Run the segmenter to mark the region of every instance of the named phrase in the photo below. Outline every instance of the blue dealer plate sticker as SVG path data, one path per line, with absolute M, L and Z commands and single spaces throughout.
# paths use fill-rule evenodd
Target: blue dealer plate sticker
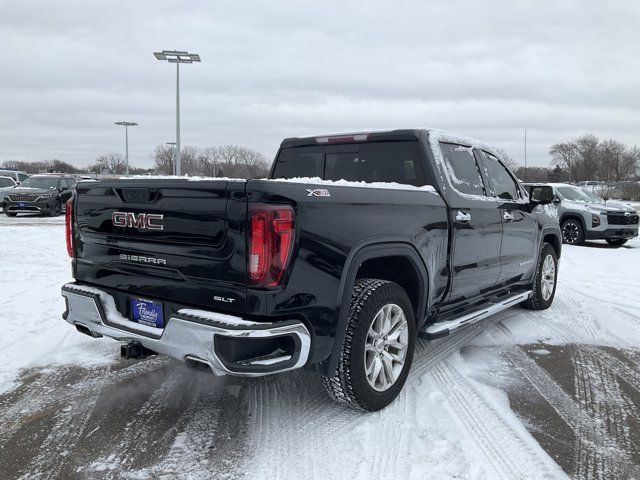
M 141 324 L 158 328 L 164 328 L 163 313 L 163 309 L 162 304 L 145 299 L 139 298 L 131 298 L 132 312 L 132 320 Z
M 28 203 L 26 202 L 18 202 L 18 206 L 20 207 L 24 207 L 28 205 Z

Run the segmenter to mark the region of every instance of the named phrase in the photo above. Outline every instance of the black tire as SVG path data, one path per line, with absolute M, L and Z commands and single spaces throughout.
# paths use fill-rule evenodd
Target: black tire
M 584 243 L 585 239 L 584 229 L 581 223 L 578 219 L 574 218 L 569 218 L 563 222 L 561 229 L 562 231 L 562 235 L 563 243 L 574 245 L 580 245 Z
M 544 310 L 550 307 L 553 302 L 556 293 L 558 266 L 557 255 L 555 250 L 551 244 L 544 243 L 541 250 L 536 269 L 534 280 L 532 287 L 532 296 L 522 304 L 525 308 L 532 310 Z M 554 267 L 553 288 L 550 296 L 546 299 L 543 290 L 543 267 L 548 256 L 551 257 Z
M 9 217 L 16 217 L 17 215 L 17 213 L 13 212 L 5 212 L 6 216 Z
M 621 246 L 627 243 L 628 239 L 616 238 L 608 238 L 610 239 L 606 239 L 606 241 L 609 245 L 617 247 Z
M 60 215 L 62 210 L 62 205 L 60 199 L 56 199 L 54 204 L 49 213 L 51 217 L 56 217 Z
M 337 368 L 332 376 L 323 378 L 323 384 L 332 399 L 353 408 L 369 411 L 377 411 L 389 405 L 397 396 L 403 387 L 410 369 L 415 348 L 416 332 L 415 317 L 411 303 L 405 291 L 398 285 L 389 281 L 374 279 L 359 279 L 353 288 L 345 336 Z M 408 326 L 408 344 L 404 364 L 400 373 L 394 383 L 384 391 L 375 390 L 367 379 L 365 361 L 365 344 L 372 321 L 381 308 L 389 304 L 395 304 L 403 310 Z

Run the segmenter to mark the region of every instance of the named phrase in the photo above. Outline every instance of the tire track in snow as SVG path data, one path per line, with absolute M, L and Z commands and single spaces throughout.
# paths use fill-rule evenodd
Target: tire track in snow
M 170 446 L 159 463 L 131 474 L 131 478 L 161 478 L 167 476 L 180 479 L 210 478 L 215 471 L 216 478 L 239 478 L 244 475 L 239 466 L 247 452 L 244 433 L 246 426 L 246 388 L 241 385 L 236 385 L 238 391 L 230 394 L 227 389 L 221 394 L 219 386 L 225 381 L 216 377 L 204 379 L 201 375 L 193 383 L 189 391 L 194 400 L 176 422 L 172 438 L 167 432 L 158 443 Z
M 522 438 L 520 434 L 503 419 L 500 413 L 487 402 L 472 382 L 454 368 L 445 362 L 434 367 L 432 373 L 435 383 L 443 392 L 449 402 L 448 407 L 451 411 L 451 416 L 469 435 L 479 448 L 493 467 L 495 474 L 504 480 L 540 478 L 555 478 L 562 474 L 557 464 L 544 455 L 544 457 L 534 450 L 527 441 Z
M 526 318 L 541 326 L 549 332 L 557 335 L 568 343 L 579 341 L 594 342 L 598 337 L 598 333 L 590 322 L 584 322 L 582 318 L 576 318 L 576 311 L 582 311 L 583 309 L 578 303 L 572 300 L 555 299 L 551 307 L 545 311 L 536 312 L 524 310 L 523 313 Z
M 637 391 L 640 392 L 640 367 L 634 359 L 630 358 L 629 360 L 634 363 L 635 369 L 630 366 L 623 361 L 615 357 L 600 347 L 587 344 L 581 344 L 580 349 L 589 350 L 599 357 L 599 361 L 611 372 L 618 376 Z M 576 330 L 568 325 L 543 322 L 534 316 L 531 319 L 540 326 L 566 343 L 579 343 L 586 340 Z
M 101 472 L 109 472 L 114 475 L 120 477 L 132 468 L 133 463 L 137 460 L 139 456 L 147 454 L 150 450 L 157 448 L 158 438 L 154 436 L 157 424 L 161 423 L 166 412 L 164 408 L 172 394 L 182 382 L 182 372 L 173 371 L 150 395 L 144 403 L 124 426 L 117 443 L 109 450 L 107 457 L 99 458 L 81 470 L 84 472 L 91 472 L 92 466 L 98 465 Z
M 344 429 L 362 414 L 334 404 L 324 392 L 319 377 L 309 373 L 296 371 L 288 374 L 254 379 L 249 380 L 249 411 L 250 411 L 248 452 L 252 454 L 247 471 L 249 478 L 287 478 L 320 477 L 326 472 L 326 459 L 320 454 L 308 455 L 308 452 L 321 452 L 326 449 L 326 443 L 333 435 L 344 433 Z
M 604 426 L 604 418 L 594 418 L 582 402 L 578 403 L 541 367 L 523 351 L 519 346 L 501 349 L 514 366 L 529 382 L 573 431 L 578 441 L 578 445 L 575 451 L 578 478 L 592 479 L 611 478 L 619 478 L 602 476 L 606 473 L 614 473 L 622 471 L 631 460 L 628 454 L 620 451 L 620 446 L 616 437 L 611 435 Z M 577 372 L 576 376 L 582 378 L 579 388 L 590 388 L 588 384 L 591 378 L 587 373 Z M 507 338 L 512 338 L 512 334 L 506 326 L 499 324 L 496 330 Z M 585 391 L 583 397 L 588 396 Z
M 98 392 L 107 385 L 125 381 L 161 368 L 169 362 L 167 358 L 153 357 L 119 369 L 102 368 L 92 369 L 84 373 L 85 377 L 70 385 L 65 388 L 59 388 L 69 371 L 63 369 L 51 374 L 45 372 L 25 390 L 23 394 L 9 406 L 0 413 L 0 445 L 5 444 L 11 437 L 25 423 L 30 421 L 31 416 L 40 412 Z
M 416 351 L 410 376 L 420 376 L 427 372 L 437 364 L 443 361 L 452 354 L 456 352 L 463 346 L 471 340 L 482 333 L 489 330 L 495 324 L 519 314 L 518 310 L 509 309 L 495 315 L 486 319 L 468 326 L 459 328 L 449 335 L 441 339 L 430 341 L 419 338 L 416 345 Z
M 249 477 L 292 478 L 314 477 L 341 478 L 331 468 L 336 464 L 343 463 L 351 465 L 351 478 L 373 478 L 384 472 L 392 472 L 401 479 L 415 476 L 411 459 L 406 457 L 416 439 L 415 435 L 424 436 L 434 435 L 434 431 L 423 431 L 413 424 L 409 429 L 398 420 L 417 415 L 421 407 L 411 395 L 410 389 L 423 380 L 426 374 L 495 322 L 519 314 L 520 311 L 508 310 L 478 323 L 457 330 L 444 339 L 431 342 L 418 339 L 413 366 L 405 387 L 393 404 L 381 412 L 366 414 L 349 410 L 330 401 L 316 376 L 303 372 L 294 372 L 276 377 L 250 380 L 249 407 L 250 412 L 248 452 L 253 452 L 253 458 L 249 459 L 247 469 Z M 334 435 L 349 435 L 352 440 L 349 452 L 333 452 L 327 444 Z M 366 427 L 373 430 L 363 435 L 360 430 L 367 421 L 367 417 L 375 418 L 375 423 Z M 361 453 L 372 460 L 368 462 L 352 462 Z M 392 437 L 381 450 L 380 439 Z M 325 451 L 335 456 L 328 464 Z
M 629 425 L 637 417 L 638 413 L 633 402 L 628 400 L 621 390 L 614 373 L 601 362 L 601 357 L 592 349 L 584 349 L 579 346 L 573 346 L 571 358 L 576 372 L 574 379 L 577 399 L 583 410 L 597 422 L 605 433 L 620 447 L 629 452 L 633 447 L 632 441 L 629 430 Z M 624 459 L 610 458 L 604 455 L 588 455 L 588 448 L 577 448 L 576 455 L 577 473 L 579 477 L 593 479 L 622 478 L 627 471 L 627 465 Z M 583 439 L 578 437 L 579 445 Z
M 38 454 L 30 463 L 26 471 L 20 478 L 22 480 L 60 478 L 62 470 L 72 457 L 72 453 L 82 434 L 94 409 L 98 397 L 97 393 L 87 398 L 81 398 L 69 404 L 55 416 L 55 423 L 40 448 Z

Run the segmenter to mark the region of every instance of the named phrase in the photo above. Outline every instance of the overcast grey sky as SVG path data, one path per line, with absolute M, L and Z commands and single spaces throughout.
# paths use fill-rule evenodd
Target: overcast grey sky
M 524 129 L 528 128 L 529 164 L 547 165 L 549 145 L 588 132 L 633 144 L 640 143 L 640 1 L 425 1 L 307 2 L 263 1 L 56 1 L 0 0 L 0 38 L 4 47 L 0 69 L 0 161 L 59 159 L 86 166 L 104 152 L 124 152 L 124 132 L 113 121 L 137 121 L 140 125 L 130 130 L 131 164 L 150 167 L 153 147 L 175 138 L 175 66 L 154 59 L 152 52 L 168 48 L 199 52 L 203 62 L 181 68 L 182 144 L 202 147 L 230 143 L 250 146 L 272 158 L 282 137 L 380 128 L 435 127 L 475 136 L 504 149 L 522 163 Z

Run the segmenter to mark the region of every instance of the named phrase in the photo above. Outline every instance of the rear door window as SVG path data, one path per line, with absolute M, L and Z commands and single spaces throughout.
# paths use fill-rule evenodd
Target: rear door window
M 273 178 L 315 177 L 335 181 L 342 180 L 372 183 L 377 182 L 392 183 L 419 186 L 427 184 L 416 140 L 406 142 L 378 142 L 320 147 L 298 147 L 282 149 L 274 167 Z
M 453 186 L 459 193 L 481 196 L 485 195 L 484 185 L 472 148 L 466 146 L 450 143 L 440 143 L 441 150 L 443 154 L 446 169 Z

